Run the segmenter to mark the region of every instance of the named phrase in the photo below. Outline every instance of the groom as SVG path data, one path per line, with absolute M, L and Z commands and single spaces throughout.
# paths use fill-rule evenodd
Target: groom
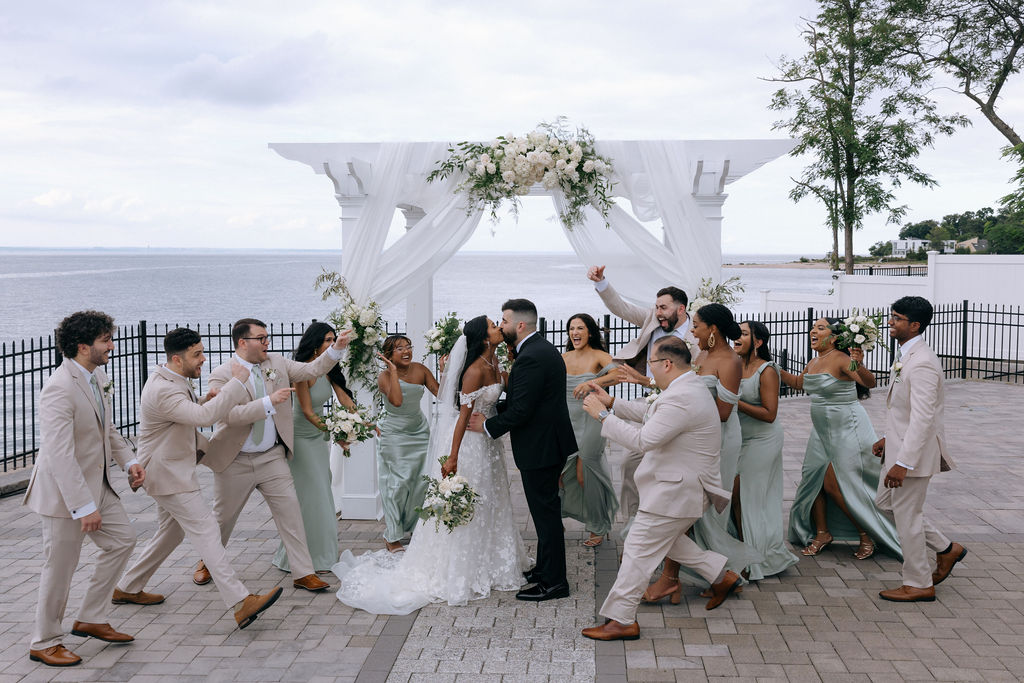
M 528 505 L 538 536 L 537 564 L 535 569 L 525 575 L 527 580 L 535 585 L 517 592 L 516 599 L 538 601 L 569 597 L 558 482 L 568 455 L 578 450 L 565 399 L 566 369 L 560 354 L 551 343 L 537 333 L 537 309 L 530 300 L 512 299 L 503 303 L 500 327 L 507 345 L 515 350 L 515 362 L 508 381 L 505 409 L 497 415 L 486 420 L 477 412 L 471 416 L 469 430 L 485 433 L 495 439 L 510 431 L 514 458 L 520 471 Z

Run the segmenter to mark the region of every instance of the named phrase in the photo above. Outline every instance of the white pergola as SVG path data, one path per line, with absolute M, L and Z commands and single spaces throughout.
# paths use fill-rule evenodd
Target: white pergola
M 598 141 L 597 152 L 612 161 L 615 198 L 628 200 L 629 211 L 617 204 L 609 217 L 610 229 L 596 211 L 590 210 L 585 224 L 564 231 L 583 264 L 603 263 L 616 273 L 616 286 L 627 298 L 646 303 L 651 293 L 671 282 L 693 292 L 702 278 L 721 279 L 721 228 L 726 186 L 788 152 L 796 145 L 792 139 L 772 140 Z M 482 212 L 466 210 L 464 198 L 454 193 L 459 177 L 428 184 L 425 177 L 447 154 L 449 143 L 429 142 L 339 143 L 269 143 L 270 148 L 285 158 L 305 164 L 330 180 L 341 214 L 343 256 L 340 271 L 358 302 L 377 301 L 383 308 L 405 300 L 408 335 L 417 340 L 434 324 L 432 275 L 467 241 L 477 226 Z M 367 442 L 353 446 L 351 459 L 332 455 L 336 504 L 348 519 L 377 519 L 382 516 L 373 443 Z M 407 233 L 386 249 L 383 244 L 397 209 L 404 213 Z M 530 195 L 551 195 L 557 207 L 564 199 L 559 191 L 548 191 L 538 185 L 531 189 Z

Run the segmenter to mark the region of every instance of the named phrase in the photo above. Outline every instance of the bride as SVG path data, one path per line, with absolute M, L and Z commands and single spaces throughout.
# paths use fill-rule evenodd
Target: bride
M 496 345 L 503 341 L 501 330 L 484 315 L 468 321 L 449 358 L 438 395 L 438 424 L 431 432 L 428 460 L 434 478 L 456 472 L 464 477 L 479 495 L 472 521 L 451 531 L 429 519 L 419 521 L 405 553 L 372 552 L 356 557 L 347 549 L 332 569 L 342 582 L 336 597 L 347 605 L 377 614 L 405 615 L 435 601 L 456 605 L 487 597 L 492 590 L 513 591 L 525 584 L 523 573 L 529 565 L 520 533 L 513 519 L 506 467 L 501 442 L 465 429 L 473 411 L 492 417 L 502 389 L 502 378 L 495 355 Z M 446 455 L 443 467 L 438 461 Z

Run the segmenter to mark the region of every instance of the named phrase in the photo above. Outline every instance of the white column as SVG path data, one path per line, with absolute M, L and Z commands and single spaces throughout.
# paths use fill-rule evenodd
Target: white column
M 406 317 L 407 333 L 415 348 L 413 361 L 419 361 L 425 349 L 425 334 L 435 323 L 433 308 L 433 279 L 432 275 L 417 283 L 410 283 L 406 298 Z M 406 219 L 406 230 L 411 231 L 425 215 L 425 211 L 419 207 L 408 205 L 399 205 Z M 429 392 L 425 391 L 421 400 L 421 410 L 430 417 L 432 411 L 433 397 Z
M 383 513 L 379 494 L 375 439 L 352 445 L 350 449 L 351 456 L 346 458 L 338 446 L 332 446 L 331 453 L 332 489 L 336 509 L 346 519 L 380 519 Z M 351 243 L 351 234 L 361 214 L 365 201 L 365 195 L 336 193 L 336 198 L 342 210 L 341 214 L 343 258 L 345 245 Z M 369 405 L 373 398 L 368 388 L 351 382 L 350 388 L 355 395 L 356 401 L 364 405 Z
M 723 219 L 722 210 L 727 194 L 719 193 L 715 194 L 695 194 L 694 198 L 704 217 L 710 234 L 705 241 L 702 237 L 701 241 L 717 246 L 717 257 L 715 261 L 718 270 L 709 274 L 714 283 L 720 282 L 722 278 L 721 269 L 721 245 L 722 223 Z

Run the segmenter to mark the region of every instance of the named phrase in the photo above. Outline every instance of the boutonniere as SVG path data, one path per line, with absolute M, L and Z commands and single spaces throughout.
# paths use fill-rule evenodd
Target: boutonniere
M 662 392 L 661 388 L 653 387 L 650 394 L 646 398 L 646 402 L 649 408 L 660 395 Z
M 263 371 L 266 379 L 272 381 L 276 380 L 278 374 L 276 369 L 272 368 L 268 368 Z
M 187 383 L 190 389 L 193 394 L 197 391 L 197 387 L 195 382 L 193 378 L 188 378 Z
M 114 389 L 114 382 L 112 379 L 103 385 L 102 390 L 104 397 L 108 399 L 112 396 Z
M 903 365 L 900 361 L 897 361 L 892 365 L 891 372 L 893 374 L 893 378 L 894 383 L 898 383 L 902 381 L 900 375 Z

